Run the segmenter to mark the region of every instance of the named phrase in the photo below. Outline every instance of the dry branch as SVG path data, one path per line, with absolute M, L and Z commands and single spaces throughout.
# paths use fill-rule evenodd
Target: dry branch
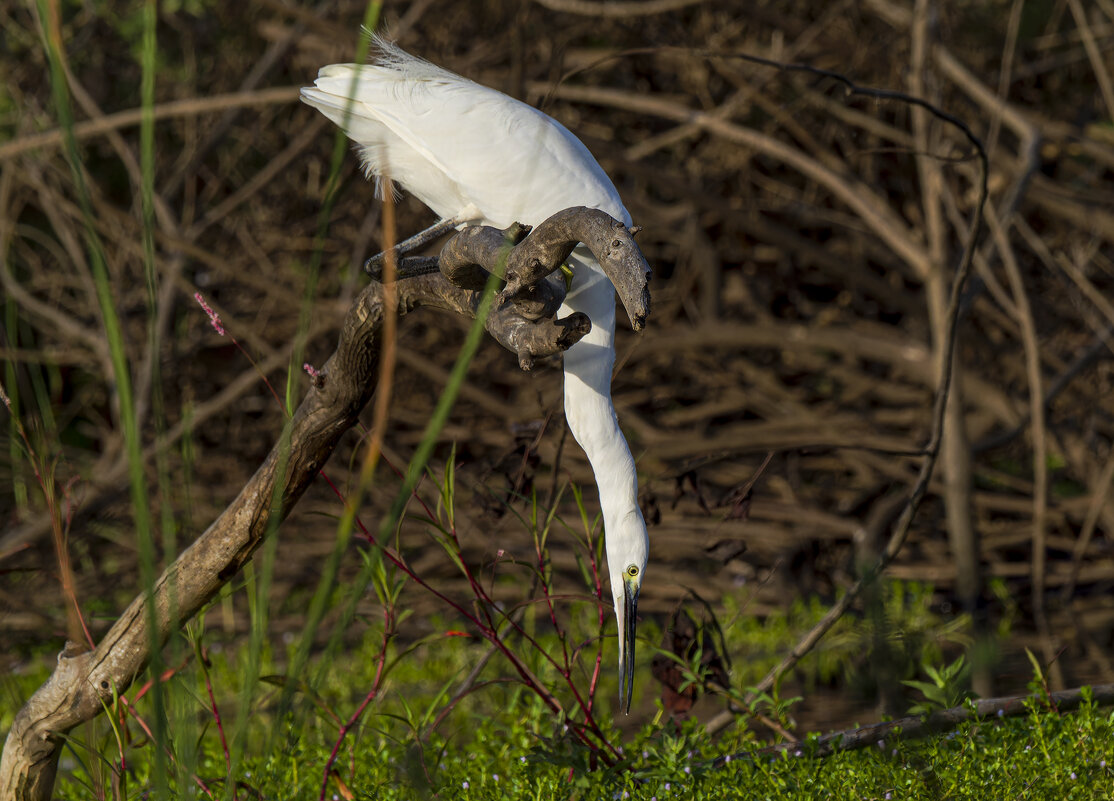
M 289 103 L 297 99 L 300 87 L 276 87 L 263 90 L 176 101 L 154 106 L 153 112 L 155 121 L 250 106 L 261 106 Z M 139 125 L 143 116 L 143 109 L 135 108 L 111 114 L 94 120 L 77 123 L 74 127 L 74 135 L 79 140 L 101 135 L 113 130 Z M 0 146 L 0 162 L 36 149 L 60 147 L 65 139 L 63 133 L 59 128 L 41 133 L 24 136 Z
M 953 729 L 968 721 L 1030 715 L 1030 706 L 1034 701 L 1060 713 L 1070 712 L 1082 705 L 1086 699 L 1083 687 L 1046 694 L 1013 696 L 975 700 L 973 710 L 966 705 L 940 710 L 924 716 L 911 716 L 824 735 L 809 745 L 809 755 L 821 757 L 872 746 L 888 741 L 917 739 Z M 743 752 L 715 759 L 712 764 L 719 767 L 736 760 L 748 760 L 801 750 L 800 742 L 787 742 L 749 752 Z M 1090 687 L 1092 702 L 1099 706 L 1114 704 L 1114 683 Z
M 219 517 L 198 537 L 158 579 L 149 595 L 140 593 L 91 652 L 70 641 L 59 657 L 57 670 L 16 715 L 0 759 L 0 798 L 27 801 L 50 798 L 64 734 L 112 704 L 114 695 L 124 693 L 150 660 L 152 647 L 162 647 L 177 626 L 190 619 L 246 564 L 265 537 L 286 517 L 352 425 L 375 389 L 379 349 L 375 334 L 384 316 L 385 288 L 374 282 L 360 293 L 345 317 L 338 344 L 288 424 L 288 436 L 280 436 L 261 466 Z M 486 321 L 487 331 L 516 354 L 551 355 L 564 351 L 591 327 L 582 314 L 569 321 L 524 321 L 509 306 Z M 431 306 L 474 318 L 483 292 L 460 289 L 438 274 L 396 283 L 397 307 L 400 316 L 418 306 Z M 148 631 L 148 602 L 154 605 L 157 630 Z M 530 245 L 520 246 L 525 257 L 531 256 Z M 486 263 L 487 270 L 497 269 L 494 262 Z

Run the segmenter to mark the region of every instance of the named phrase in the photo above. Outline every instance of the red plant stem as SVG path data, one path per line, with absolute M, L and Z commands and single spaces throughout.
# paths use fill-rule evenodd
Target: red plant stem
M 540 545 L 540 541 L 535 538 L 536 548 L 535 548 L 541 588 L 545 597 L 551 621 L 560 639 L 564 640 L 563 633 L 557 620 L 555 610 L 549 591 L 549 583 L 546 578 L 545 569 L 545 563 L 543 551 Z
M 435 589 L 415 574 L 400 557 L 387 548 L 382 548 L 383 552 L 391 562 L 412 580 L 450 606 L 477 627 L 483 637 L 505 656 L 528 688 L 537 694 L 556 713 L 564 715 L 562 708 L 519 658 L 499 637 L 496 624 L 488 611 L 495 606 L 490 595 L 483 590 L 465 561 L 461 559 L 465 575 L 476 598 L 482 601 L 480 605 L 486 624 L 460 604 Z M 505 614 L 505 618 L 520 636 L 526 640 L 554 666 L 566 681 L 578 705 L 585 714 L 585 722 L 590 730 L 614 755 L 619 756 L 592 716 L 592 701 L 599 672 L 600 655 L 597 653 L 597 662 L 589 692 L 589 702 L 585 702 L 571 678 L 572 673 L 567 639 L 557 620 L 548 585 L 544 578 L 544 559 L 539 551 L 538 559 L 543 591 L 549 608 L 550 616 L 563 646 L 564 665 L 560 664 L 533 638 Z M 219 319 L 198 296 L 197 301 L 209 315 L 218 333 L 227 336 L 255 369 L 285 414 L 286 408 L 270 381 L 239 342 L 219 326 Z M 380 454 L 384 427 L 378 419 L 368 454 Z M 340 745 L 348 729 L 347 723 L 329 759 L 322 788 L 322 799 L 327 787 L 328 771 L 335 762 Z M 377 547 L 376 539 L 356 515 L 355 522 L 361 533 L 370 545 Z M 412 493 L 432 522 L 436 519 L 432 511 L 415 487 Z M 595 750 L 581 726 L 569 720 L 570 725 L 584 744 Z M 346 502 L 345 496 L 323 470 L 319 472 L 342 502 Z M 377 693 L 374 687 L 355 713 L 354 722 Z M 454 526 L 449 533 L 458 556 L 463 553 Z M 226 757 L 229 757 L 219 716 L 214 700 L 213 705 Z M 595 564 L 594 554 L 590 553 L 599 598 L 599 582 Z M 388 384 L 391 372 L 387 372 Z M 392 471 L 399 472 L 391 465 Z
M 546 576 L 544 555 L 539 540 L 535 537 L 536 548 L 540 585 L 549 610 L 550 618 L 562 648 L 563 667 L 557 668 L 568 685 L 572 686 L 571 675 L 572 671 L 567 637 L 557 619 L 555 608 L 550 591 L 549 581 Z
M 222 720 L 215 698 L 213 691 L 209 673 L 203 660 L 199 660 L 202 670 L 210 702 L 212 712 L 218 731 L 219 737 L 226 762 L 226 769 L 229 773 L 229 780 L 232 780 L 230 752 L 223 727 Z
M 372 687 L 363 700 L 347 721 L 340 728 L 338 737 L 334 744 L 323 773 L 323 781 L 318 801 L 324 801 L 328 785 L 329 776 L 339 754 L 340 748 L 347 734 L 356 724 L 366 708 L 379 692 L 384 670 L 389 642 L 393 635 L 393 619 L 390 610 L 384 609 L 384 632 L 379 653 L 377 668 Z
M 585 716 L 585 724 L 616 757 L 619 753 L 611 744 L 592 715 L 590 704 L 586 703 L 571 677 L 567 638 L 557 622 L 544 571 L 544 560 L 538 548 L 540 582 L 550 610 L 551 617 L 562 644 L 565 662 L 562 666 L 508 614 L 503 613 L 504 619 L 548 661 L 558 670 Z M 483 602 L 479 605 L 489 622 L 487 627 L 480 626 L 483 636 L 504 653 L 515 668 L 527 682 L 528 686 L 541 696 L 534 678 L 527 678 L 525 666 L 500 639 L 495 625 L 487 611 L 496 605 L 477 580 L 464 559 L 460 557 L 460 563 L 475 597 Z M 462 551 L 454 525 L 449 531 L 458 556 L 462 557 Z M 578 725 L 573 724 L 573 728 L 586 745 L 592 746 L 584 737 Z M 559 710 L 551 696 L 549 703 L 555 712 Z M 597 587 L 600 587 L 597 572 Z M 593 562 L 595 555 L 589 555 Z M 479 623 L 469 615 L 469 619 Z
M 357 515 L 354 521 L 364 539 L 373 547 L 380 547 L 384 556 L 407 577 L 452 609 L 478 629 L 481 636 L 504 655 L 523 683 L 542 700 L 555 714 L 565 714 L 555 698 L 501 638 L 495 621 L 491 618 L 490 609 L 497 608 L 494 601 L 478 581 L 462 557 L 460 562 L 473 595 L 477 598 L 483 619 L 418 576 L 402 558 L 391 549 L 380 546 L 372 533 Z M 566 665 L 562 665 L 506 613 L 501 613 L 506 622 L 560 673 L 585 717 L 584 724 L 566 721 L 584 744 L 595 751 L 599 747 L 587 738 L 586 731 L 590 731 L 617 758 L 618 752 L 601 729 L 592 712 L 592 704 L 586 702 L 571 678 L 566 644 Z M 419 494 L 415 486 L 410 495 L 422 508 L 431 522 L 438 520 L 427 503 Z M 603 604 L 603 597 L 594 553 L 589 553 L 596 582 L 596 596 Z M 345 501 L 344 494 L 322 470 L 322 476 L 340 500 Z M 462 551 L 455 527 L 450 527 L 448 534 L 460 557 Z M 597 664 L 590 692 L 594 693 L 599 670 L 600 655 L 597 655 Z M 549 595 L 545 580 L 542 581 L 548 599 Z M 599 608 L 599 616 L 603 619 L 603 607 Z M 600 642 L 600 654 L 604 646 Z M 370 696 L 364 703 L 372 701 Z M 398 472 L 392 464 L 391 469 Z
M 588 709 L 590 713 L 594 703 L 595 695 L 601 670 L 604 629 L 606 617 L 604 610 L 602 584 L 595 553 L 595 549 L 592 544 L 590 531 L 586 532 L 588 544 L 588 552 L 595 588 L 596 596 L 599 602 L 597 605 L 599 633 L 597 640 L 597 650 L 594 669 L 588 692 Z
M 149 727 L 143 719 L 128 702 L 126 696 L 120 696 L 119 698 L 122 705 L 126 708 L 128 712 L 143 730 L 151 742 L 162 748 L 172 764 L 177 765 L 174 755 L 169 748 L 158 743 Z M 202 779 L 195 774 L 191 774 L 191 777 L 200 788 L 211 798 L 216 798 L 212 792 Z
M 188 664 L 192 657 L 188 655 L 179 665 L 166 668 L 158 678 L 159 683 L 163 683 L 167 681 Z M 136 692 L 133 703 L 138 701 L 150 690 L 156 680 L 153 678 L 147 680 Z

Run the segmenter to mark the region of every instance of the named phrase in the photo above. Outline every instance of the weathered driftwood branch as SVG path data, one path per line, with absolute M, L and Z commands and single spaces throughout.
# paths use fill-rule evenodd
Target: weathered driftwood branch
M 634 238 L 639 228 L 628 228 L 602 211 L 576 206 L 559 212 L 534 228 L 527 239 L 530 247 L 515 247 L 508 256 L 506 266 L 507 285 L 501 294 L 502 299 L 512 299 L 523 290 L 536 285 L 560 266 L 570 255 L 576 246 L 582 243 L 591 251 L 614 286 L 635 330 L 642 330 L 650 310 L 650 296 L 648 286 L 651 272 Z
M 469 227 L 457 234 L 442 250 L 436 261 L 426 256 L 402 260 L 398 274 L 402 281 L 438 270 L 454 284 L 465 289 L 482 290 L 491 272 L 486 265 L 496 265 L 506 283 L 500 294 L 500 302 L 513 301 L 519 308 L 519 314 L 534 319 L 554 314 L 564 296 L 557 285 L 545 280 L 567 260 L 577 246 L 582 244 L 592 253 L 615 288 L 635 330 L 642 330 L 650 310 L 649 282 L 651 271 L 634 238 L 641 228 L 626 226 L 600 210 L 583 207 L 573 207 L 556 213 L 534 228 L 516 223 L 504 231 L 485 226 Z M 384 253 L 370 258 L 364 266 L 375 280 L 381 280 Z M 393 249 L 398 256 L 429 241 L 420 234 L 398 245 Z M 505 262 L 500 256 L 506 250 Z
M 92 651 L 83 651 L 78 644 L 68 643 L 51 678 L 32 696 L 15 718 L 0 760 L 0 799 L 50 799 L 63 734 L 100 713 L 103 704 L 111 704 L 114 692 L 124 692 L 149 661 L 152 645 L 161 646 L 171 634 L 171 598 L 175 598 L 177 619 L 187 621 L 247 562 L 276 518 L 281 521 L 295 504 L 373 392 L 377 352 L 373 336 L 382 314 L 380 287 L 372 285 L 362 292 L 346 317 L 338 347 L 323 369 L 325 379 L 311 389 L 291 420 L 288 456 L 278 443 L 239 494 L 202 535 L 157 580 L 152 595 L 157 617 L 157 632 L 148 631 L 147 596 L 141 592 Z M 285 464 L 285 473 L 277 475 L 281 464 Z
M 384 311 L 382 286 L 373 282 L 359 295 L 345 318 L 337 348 L 290 421 L 289 444 L 278 442 L 250 480 L 219 517 L 169 566 L 154 586 L 150 601 L 155 605 L 156 631 L 148 631 L 147 593 L 140 593 L 92 651 L 68 642 L 53 675 L 19 711 L 10 730 L 0 760 L 0 800 L 37 801 L 50 798 L 64 733 L 99 714 L 116 693 L 123 693 L 148 664 L 152 646 L 161 647 L 171 635 L 173 626 L 189 620 L 246 564 L 271 527 L 285 519 L 375 390 L 378 350 L 375 335 Z M 516 312 L 514 304 L 507 304 L 486 320 L 486 328 L 500 343 L 517 354 L 525 367 L 534 357 L 561 353 L 591 329 L 587 317 L 578 314 L 560 322 L 551 317 L 533 321 Z M 474 317 L 483 293 L 455 286 L 438 273 L 398 283 L 397 299 L 400 316 L 418 306 L 430 306 Z M 495 260 L 484 262 L 487 269 L 495 269 Z

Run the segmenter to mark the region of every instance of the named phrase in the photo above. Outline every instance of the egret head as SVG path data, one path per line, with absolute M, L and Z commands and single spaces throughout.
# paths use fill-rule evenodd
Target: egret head
M 618 628 L 619 646 L 620 708 L 628 714 L 632 697 L 634 669 L 635 639 L 637 620 L 637 604 L 647 562 L 648 546 L 647 529 L 641 513 L 637 507 L 612 525 L 608 526 L 605 533 L 605 542 L 610 580 Z

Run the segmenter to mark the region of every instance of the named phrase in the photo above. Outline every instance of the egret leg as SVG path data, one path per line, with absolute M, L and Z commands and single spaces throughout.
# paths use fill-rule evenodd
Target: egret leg
M 396 280 L 408 279 L 439 272 L 440 270 L 438 256 L 420 256 L 418 257 L 409 257 L 402 259 L 397 268 Z M 374 265 L 370 259 L 364 267 L 371 279 L 379 283 L 384 283 L 383 274 L 384 262 L 381 260 Z
M 382 266 L 387 254 L 393 252 L 397 258 L 403 255 L 426 245 L 466 221 L 460 217 L 444 218 L 426 229 L 414 235 L 399 243 L 392 248 L 372 256 L 365 263 L 364 268 L 375 280 L 379 280 L 376 275 L 381 275 Z M 405 276 L 400 272 L 400 278 Z

